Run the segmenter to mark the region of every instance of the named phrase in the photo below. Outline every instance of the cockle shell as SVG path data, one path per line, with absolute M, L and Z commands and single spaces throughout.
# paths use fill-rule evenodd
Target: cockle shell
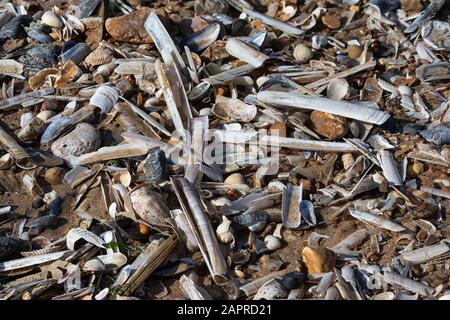
M 264 239 L 265 244 L 268 249 L 272 250 L 276 250 L 280 248 L 282 244 L 279 238 L 272 235 L 267 235 Z
M 96 66 L 104 64 L 111 62 L 112 58 L 113 58 L 112 51 L 112 50 L 104 46 L 99 46 L 85 58 L 84 62 L 89 66 Z
M 133 208 L 138 216 L 144 221 L 150 224 L 159 225 L 166 225 L 165 219 L 170 217 L 170 212 L 167 206 L 161 196 L 157 192 L 153 191 L 147 187 L 142 187 L 131 192 L 130 197 Z
M 298 44 L 294 49 L 293 55 L 295 59 L 298 63 L 305 63 L 309 61 L 313 57 L 313 53 L 311 49 L 305 45 L 303 44 Z
M 95 151 L 99 148 L 101 144 L 101 140 L 100 136 L 98 132 L 92 125 L 85 123 L 80 123 L 73 131 L 55 141 L 52 145 L 51 150 L 54 155 L 67 160 L 71 156 L 78 156 Z
M 41 18 L 42 23 L 46 24 L 47 25 L 58 29 L 63 27 L 63 23 L 59 16 L 55 13 L 51 11 L 46 11 Z

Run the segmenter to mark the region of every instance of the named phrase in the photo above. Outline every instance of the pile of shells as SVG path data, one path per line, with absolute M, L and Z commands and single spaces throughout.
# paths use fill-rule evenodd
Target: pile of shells
M 450 238 L 447 208 L 450 204 L 450 40 L 449 7 L 444 0 L 404 1 L 373 0 L 315 1 L 278 0 L 112 1 L 63 1 L 0 1 L 0 300 L 105 300 L 126 299 L 257 300 L 261 299 L 374 300 L 450 300 Z

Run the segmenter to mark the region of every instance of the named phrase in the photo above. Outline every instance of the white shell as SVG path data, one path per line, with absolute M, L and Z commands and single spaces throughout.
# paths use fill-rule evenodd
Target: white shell
M 160 225 L 165 224 L 165 219 L 170 217 L 170 212 L 168 208 L 161 197 L 157 192 L 153 191 L 146 187 L 142 187 L 133 191 L 130 195 L 131 202 L 134 210 L 139 217 L 146 222 L 150 224 L 158 224 Z
M 91 271 L 95 272 L 98 271 L 102 271 L 106 269 L 106 268 L 103 262 L 100 260 L 96 258 L 95 258 L 86 262 L 83 266 L 82 270 L 85 271 Z
M 313 57 L 313 53 L 311 49 L 307 46 L 303 44 L 299 44 L 294 48 L 293 55 L 295 59 L 298 63 L 305 63 L 309 61 Z
M 73 131 L 55 141 L 52 145 L 51 150 L 54 155 L 67 160 L 71 156 L 78 156 L 95 151 L 100 147 L 101 139 L 99 134 L 96 128 L 89 124 L 85 123 L 80 123 Z
M 110 254 L 97 256 L 98 259 L 108 268 L 119 268 L 123 266 L 127 263 L 127 257 L 123 254 L 119 252 L 115 252 Z
M 424 25 L 421 31 L 421 35 L 427 45 L 436 50 L 441 50 L 450 51 L 450 24 L 443 21 L 432 20 Z
M 46 24 L 47 25 L 58 29 L 63 27 L 63 23 L 59 16 L 55 13 L 51 11 L 46 11 L 41 18 L 42 23 Z
M 232 38 L 227 41 L 225 50 L 231 55 L 239 59 L 248 63 L 257 68 L 263 65 L 268 58 L 269 57 L 261 53 L 237 38 Z
M 49 110 L 45 110 L 40 112 L 39 112 L 36 117 L 40 119 L 45 122 L 49 121 L 50 119 L 56 115 L 57 114 L 53 111 Z
M 119 94 L 118 90 L 110 86 L 105 85 L 98 88 L 93 95 L 90 100 L 90 104 L 96 106 L 101 109 L 102 113 L 108 113 L 112 108 L 117 101 L 119 96 Z
M 236 121 L 241 122 L 250 122 L 255 118 L 257 113 L 257 109 L 255 105 L 249 105 L 237 99 L 233 99 L 221 96 L 218 96 L 215 104 L 212 111 L 216 116 L 230 122 Z
M 398 90 L 401 95 L 411 96 L 413 92 L 411 88 L 407 86 L 403 85 L 399 85 L 401 86 L 398 86 Z
M 330 82 L 327 88 L 327 97 L 337 100 L 343 100 L 349 93 L 349 85 L 347 81 L 343 78 L 336 78 L 331 81 Z
M 224 180 L 224 183 L 227 184 L 246 184 L 244 176 L 240 173 L 233 173 Z
M 287 297 L 288 293 L 284 287 L 278 282 L 274 280 L 270 280 L 270 281 L 264 284 L 257 292 L 254 297 L 254 300 L 259 300 L 263 299 L 268 300 L 273 300 L 277 298 L 282 298 Z
M 281 241 L 279 238 L 272 235 L 268 235 L 264 238 L 264 242 L 267 248 L 271 250 L 276 250 L 280 248 L 282 244 L 281 245 Z
M 88 242 L 93 244 L 98 247 L 105 249 L 103 239 L 91 232 L 87 230 L 85 230 L 81 228 L 74 228 L 69 231 L 66 237 L 66 245 L 68 249 L 73 250 L 76 242 L 80 239 L 83 239 Z
M 226 216 L 222 216 L 223 220 L 223 222 L 218 226 L 216 230 L 216 234 L 219 240 L 223 243 L 229 243 L 233 241 L 234 240 L 234 236 L 233 236 L 231 227 L 230 227 L 232 222 Z

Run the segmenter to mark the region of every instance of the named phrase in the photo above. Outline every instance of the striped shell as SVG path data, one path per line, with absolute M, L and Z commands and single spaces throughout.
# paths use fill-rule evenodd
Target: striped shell
M 147 187 L 141 187 L 141 188 L 134 190 L 130 195 L 131 202 L 134 210 L 139 217 L 144 221 L 150 224 L 157 225 L 162 225 L 166 224 L 165 219 L 170 217 L 169 210 L 167 206 L 161 197 L 157 192 L 153 191 Z
M 108 63 L 112 61 L 112 57 L 113 57 L 112 51 L 108 48 L 104 46 L 99 46 L 85 58 L 85 63 L 89 66 L 96 66 Z
M 71 156 L 79 156 L 91 152 L 95 151 L 99 148 L 101 143 L 101 139 L 99 134 L 95 128 L 91 125 L 86 123 L 80 123 L 73 131 L 57 140 L 52 144 L 51 149 L 52 153 L 56 156 L 62 158 L 66 160 Z

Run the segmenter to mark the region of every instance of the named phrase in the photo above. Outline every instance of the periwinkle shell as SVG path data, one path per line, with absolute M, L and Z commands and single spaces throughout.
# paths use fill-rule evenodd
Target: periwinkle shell
M 99 148 L 101 143 L 101 139 L 99 134 L 97 130 L 91 125 L 86 123 L 79 123 L 73 131 L 66 135 L 60 138 L 53 143 L 51 149 L 52 153 L 56 156 L 62 158 L 66 160 L 71 156 L 78 156 L 95 151 Z

